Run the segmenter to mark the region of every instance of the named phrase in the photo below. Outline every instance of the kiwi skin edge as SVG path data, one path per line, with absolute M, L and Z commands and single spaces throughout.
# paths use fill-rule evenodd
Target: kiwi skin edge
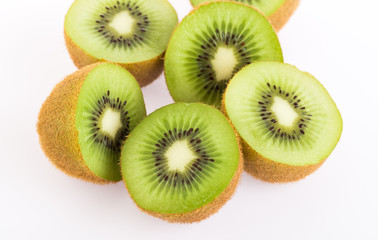
M 299 5 L 300 1 L 301 0 L 285 0 L 283 4 L 280 7 L 280 8 L 275 11 L 271 16 L 267 17 L 271 24 L 277 33 L 285 24 L 286 24 L 291 16 L 295 11 Z M 205 2 L 197 6 L 193 6 L 194 8 L 192 11 L 196 10 L 199 6 L 204 5 L 209 3 L 211 2 Z M 265 16 L 260 10 L 252 6 L 248 5 L 247 5 L 259 11 L 259 12 Z M 218 0 L 221 1 L 232 2 L 232 0 Z M 240 2 L 236 2 L 234 3 L 241 4 L 246 5 L 246 4 Z
M 304 178 L 315 171 L 324 163 L 325 159 L 319 163 L 314 165 L 298 166 L 293 166 L 272 161 L 262 156 L 255 151 L 243 140 L 242 142 L 245 162 L 245 168 L 246 172 L 255 177 L 259 179 L 267 182 L 276 183 L 284 183 L 297 181 Z
M 268 18 L 273 26 L 277 32 L 286 24 L 299 5 L 300 1 L 301 0 L 285 0 L 281 7 L 270 16 Z
M 109 183 L 113 182 L 98 177 L 91 172 L 85 163 L 81 153 L 78 141 L 78 132 L 75 127 L 76 106 L 81 87 L 86 77 L 99 63 L 97 63 L 83 68 L 68 76 L 64 80 L 57 84 L 42 106 L 38 117 L 37 130 L 39 137 L 40 144 L 45 154 L 55 166 L 67 174 L 74 177 L 90 182 L 101 184 Z
M 293 166 L 273 161 L 264 157 L 259 154 L 242 139 L 242 137 L 237 133 L 242 149 L 243 153 L 244 165 L 244 170 L 249 174 L 253 176 L 258 179 L 268 182 L 273 183 L 285 183 L 297 181 L 304 178 L 315 171 L 324 163 L 326 159 L 325 159 L 318 163 L 313 165 L 299 166 Z M 231 122 L 228 116 L 225 105 L 225 92 L 223 95 L 221 106 L 221 110 L 229 120 Z M 235 130 L 236 131 L 235 127 L 232 125 Z
M 160 213 L 144 209 L 134 202 L 140 210 L 155 217 L 157 217 L 171 223 L 190 223 L 199 222 L 209 217 L 217 212 L 226 202 L 230 200 L 236 189 L 239 183 L 240 178 L 244 168 L 243 155 L 239 138 L 237 134 L 236 136 L 239 148 L 239 160 L 237 168 L 235 173 L 233 177 L 225 190 L 219 195 L 211 202 L 201 207 L 190 212 L 184 213 L 178 213 L 174 214 L 166 213 Z M 126 181 L 123 178 L 123 180 L 127 189 Z M 232 124 L 233 128 L 236 135 L 236 131 Z
M 145 86 L 149 84 L 159 77 L 163 70 L 163 60 L 165 52 L 162 53 L 162 54 L 156 57 L 146 61 L 133 63 L 115 63 L 120 66 L 121 66 L 130 72 L 136 79 L 141 87 Z M 67 48 L 70 55 L 76 67 L 81 68 L 88 65 L 99 62 L 108 62 L 107 60 L 97 59 L 91 56 L 78 46 L 72 40 L 64 30 L 64 35 Z

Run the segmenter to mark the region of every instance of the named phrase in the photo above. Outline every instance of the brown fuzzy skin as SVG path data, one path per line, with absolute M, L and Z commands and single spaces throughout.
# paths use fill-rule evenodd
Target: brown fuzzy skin
M 229 200 L 230 200 L 235 191 L 237 187 L 242 173 L 244 168 L 243 154 L 241 148 L 239 138 L 237 138 L 239 147 L 239 160 L 236 172 L 235 173 L 229 184 L 225 190 L 211 202 L 197 209 L 190 212 L 184 213 L 171 214 L 167 213 L 161 213 L 155 212 L 148 210 L 146 210 L 140 207 L 134 202 L 142 211 L 171 223 L 190 223 L 199 222 L 218 212 L 221 207 Z M 127 188 L 126 182 L 124 180 L 126 188 Z
M 156 57 L 146 61 L 134 63 L 116 63 L 119 65 L 128 70 L 137 80 L 141 87 L 145 86 L 153 82 L 162 73 L 163 69 L 163 64 L 164 52 L 162 54 Z M 97 59 L 87 53 L 73 42 L 66 32 L 64 32 L 65 41 L 69 53 L 75 65 L 79 68 L 95 63 L 100 62 L 108 62 L 102 59 Z
M 299 5 L 300 1 L 301 0 L 286 0 L 278 10 L 276 11 L 270 16 L 268 18 L 275 29 L 278 31 L 286 24 Z
M 37 126 L 37 133 L 38 131 L 41 146 L 46 155 L 54 165 L 69 175 L 90 182 L 102 184 L 112 182 L 98 177 L 93 174 L 85 164 L 84 160 L 81 153 L 78 141 L 78 132 L 75 127 L 76 106 L 81 87 L 88 73 L 99 64 L 95 64 L 83 68 L 76 72 L 66 77 L 64 80 L 57 84 L 42 106 L 39 115 Z
M 298 166 L 294 166 L 280 163 L 276 162 L 264 157 L 259 154 L 250 146 L 244 141 L 241 136 L 237 133 L 241 147 L 243 152 L 244 166 L 244 170 L 251 175 L 261 180 L 272 183 L 283 183 L 292 182 L 300 180 L 304 178 L 315 171 L 324 163 L 325 159 L 319 163 L 314 165 Z M 222 99 L 221 110 L 228 119 L 232 123 L 227 113 L 225 105 L 225 92 Z M 235 131 L 236 131 L 235 127 L 232 125 Z
M 292 182 L 300 180 L 304 178 L 315 171 L 323 164 L 325 160 L 324 160 L 319 163 L 314 165 L 298 166 L 294 166 L 275 162 L 264 157 L 259 154 L 255 151 L 242 139 L 243 152 L 244 156 L 245 171 L 255 177 L 259 179 L 267 182 L 276 183 L 283 183 Z

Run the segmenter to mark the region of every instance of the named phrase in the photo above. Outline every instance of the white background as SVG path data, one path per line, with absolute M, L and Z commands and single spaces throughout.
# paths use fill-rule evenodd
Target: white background
M 170 224 L 140 212 L 130 198 L 122 182 L 115 184 L 100 186 L 84 182 L 67 176 L 53 166 L 44 155 L 39 146 L 36 125 L 39 108 L 55 85 L 67 75 L 76 70 L 65 48 L 63 37 L 64 16 L 72 1 L 32 0 L 2 1 L 0 9 L 0 178 L 0 239 L 206 239 L 378 239 L 378 129 L 377 72 L 378 64 L 377 5 L 375 0 L 304 0 L 288 24 L 279 34 L 286 62 L 294 65 L 318 78 L 328 90 L 340 109 L 344 122 L 344 130 L 339 144 L 324 165 L 316 172 L 302 181 L 290 184 L 270 184 L 259 181 L 246 174 L 242 175 L 241 184 L 234 196 L 218 213 L 198 224 Z M 172 102 L 165 84 L 163 76 L 143 90 L 148 112 Z M 171 0 L 181 20 L 190 10 L 189 0 Z

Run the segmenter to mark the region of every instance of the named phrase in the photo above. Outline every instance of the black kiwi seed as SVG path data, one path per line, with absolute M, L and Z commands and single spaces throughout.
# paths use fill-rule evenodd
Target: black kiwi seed
M 307 125 L 311 120 L 312 115 L 307 112 L 305 106 L 301 105 L 301 99 L 294 93 L 288 93 L 279 86 L 271 85 L 268 81 L 266 90 L 262 92 L 261 100 L 257 102 L 260 109 L 260 116 L 263 122 L 264 121 L 267 128 L 271 135 L 275 137 L 279 137 L 283 139 L 287 139 L 300 141 L 301 136 L 305 135 Z M 268 111 L 273 102 L 272 96 L 278 96 L 288 101 L 288 102 L 295 110 L 301 118 L 297 120 L 296 127 L 292 129 L 288 130 L 280 127 L 280 126 L 276 119 L 272 116 L 272 112 Z
M 195 53 L 190 52 L 188 56 L 194 56 L 198 67 L 195 74 L 199 78 L 203 80 L 202 88 L 206 90 L 209 93 L 218 92 L 222 95 L 230 79 L 225 79 L 221 81 L 216 81 L 216 74 L 211 65 L 211 60 L 213 60 L 218 49 L 218 47 L 223 46 L 228 48 L 232 46 L 234 49 L 235 58 L 239 61 L 235 67 L 232 74 L 233 75 L 246 65 L 254 61 L 259 59 L 258 52 L 259 50 L 252 44 L 247 45 L 245 42 L 247 38 L 238 32 L 238 28 L 231 26 L 227 27 L 227 30 L 222 27 L 218 26 L 218 23 L 214 23 L 214 30 L 208 29 L 210 32 L 205 32 L 202 34 L 197 34 L 195 39 L 196 43 L 198 46 Z M 248 42 L 253 40 L 253 36 L 249 36 Z M 202 42 L 198 45 L 198 41 Z
M 107 41 L 109 45 L 113 47 L 124 48 L 132 48 L 139 44 L 143 43 L 145 35 L 148 30 L 149 23 L 147 15 L 142 13 L 138 5 L 134 2 L 127 1 L 126 5 L 125 2 L 117 1 L 115 5 L 106 6 L 103 13 L 98 15 L 98 18 L 95 22 L 95 26 L 94 30 Z M 133 33 L 125 35 L 121 35 L 108 25 L 114 17 L 119 13 L 124 11 L 128 11 L 130 15 L 132 15 L 136 22 L 137 23 L 133 31 Z
M 95 142 L 102 144 L 112 150 L 116 152 L 120 152 L 122 142 L 125 140 L 130 131 L 129 127 L 130 125 L 130 117 L 127 116 L 129 112 L 124 109 L 127 101 L 122 102 L 119 98 L 111 98 L 109 89 L 107 93 L 102 96 L 100 100 L 97 101 L 97 108 L 92 112 L 93 114 L 92 121 L 94 121 L 92 130 L 93 134 L 92 136 Z M 118 131 L 115 137 L 113 138 L 109 136 L 105 133 L 101 132 L 98 124 L 101 119 L 103 113 L 107 108 L 111 108 L 116 111 L 120 112 L 122 127 Z M 117 104 L 120 100 L 122 104 Z
M 200 128 L 192 129 L 194 128 L 186 129 L 174 129 L 164 133 L 163 133 L 161 138 L 155 144 L 155 148 L 152 153 L 155 160 L 154 168 L 158 181 L 160 184 L 173 186 L 175 188 L 190 189 L 195 181 L 200 181 L 209 170 L 213 167 L 214 159 L 209 159 L 209 156 L 201 145 L 202 141 L 199 136 Z M 196 152 L 202 152 L 198 156 L 195 161 L 192 162 L 184 172 L 168 170 L 168 160 L 165 156 L 166 152 L 173 143 L 179 140 L 188 140 L 189 147 Z

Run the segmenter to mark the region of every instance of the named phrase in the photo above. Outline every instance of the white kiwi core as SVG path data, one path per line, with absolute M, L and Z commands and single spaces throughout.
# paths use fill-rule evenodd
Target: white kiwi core
M 195 159 L 197 158 L 197 157 L 189 146 L 188 141 L 186 140 L 181 140 L 173 143 L 168 149 L 165 154 L 166 159 L 167 158 L 168 162 L 168 166 L 169 170 L 174 171 L 184 172 L 187 165 Z
M 107 109 L 106 109 L 103 115 L 101 123 L 101 130 L 105 133 L 109 135 L 114 139 L 119 129 L 122 127 L 121 116 L 120 112 L 114 110 L 110 108 L 109 108 Z
M 234 52 L 233 48 L 219 47 L 215 55 L 213 60 L 211 62 L 213 69 L 215 72 L 217 81 L 227 80 L 231 78 L 232 76 L 233 71 L 238 62 L 234 54 Z
M 273 112 L 277 117 L 277 121 L 282 125 L 288 127 L 292 127 L 298 117 L 298 114 L 288 102 L 282 98 L 275 95 L 273 104 L 271 108 Z
M 122 11 L 117 14 L 110 23 L 109 26 L 113 28 L 115 30 L 120 34 L 125 35 L 131 33 L 133 29 L 135 20 L 128 12 L 129 11 Z

